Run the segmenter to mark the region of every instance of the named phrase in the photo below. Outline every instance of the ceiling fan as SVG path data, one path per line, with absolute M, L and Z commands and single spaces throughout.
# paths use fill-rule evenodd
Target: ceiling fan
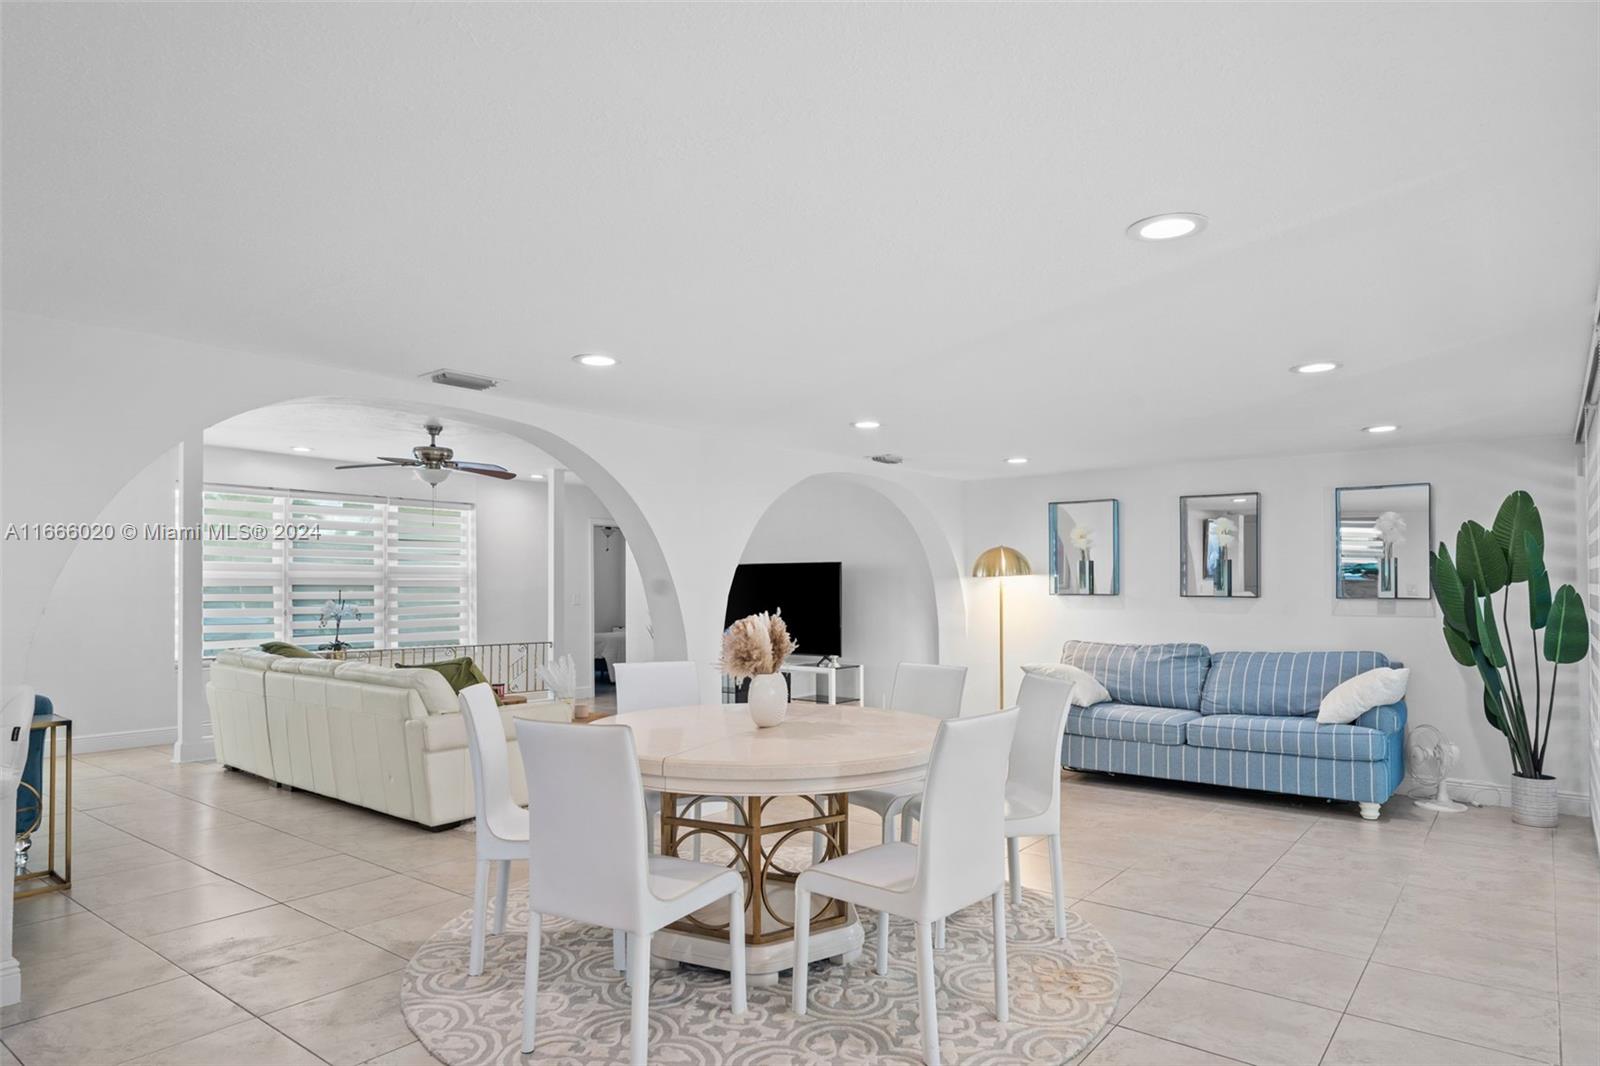
M 437 436 L 443 432 L 442 424 L 431 420 L 422 427 L 430 436 L 430 443 L 412 448 L 413 458 L 379 457 L 380 462 L 337 466 L 336 469 L 359 469 L 391 466 L 414 469 L 418 477 L 431 486 L 436 486 L 444 481 L 453 470 L 508 480 L 516 478 L 516 474 L 496 464 L 453 460 L 453 449 L 437 445 Z

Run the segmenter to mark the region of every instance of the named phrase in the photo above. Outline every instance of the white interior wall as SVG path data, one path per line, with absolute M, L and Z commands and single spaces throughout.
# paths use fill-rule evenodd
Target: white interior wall
M 146 538 L 145 525 L 173 526 L 180 458 L 175 447 L 135 474 L 93 520 L 116 529 L 115 539 L 82 542 L 61 572 L 48 608 L 42 615 L 26 682 L 53 700 L 57 713 L 73 718 L 75 751 L 90 751 L 168 743 L 175 739 L 178 683 L 175 652 L 176 543 Z M 132 540 L 122 535 L 122 527 L 130 522 L 138 532 Z M 65 520 L 64 516 L 50 515 L 45 520 Z
M 1558 438 L 1471 445 L 1385 448 L 1307 456 L 1277 456 L 972 482 L 965 484 L 964 533 L 967 557 L 1002 541 L 1020 549 L 1039 569 L 1032 577 L 1007 579 L 1007 685 L 1013 694 L 1024 662 L 1058 660 L 1062 642 L 1071 638 L 1132 642 L 1199 641 L 1216 650 L 1345 648 L 1380 650 L 1412 667 L 1408 704 L 1411 724 L 1432 723 L 1463 748 L 1454 778 L 1509 788 L 1510 764 L 1504 740 L 1484 719 L 1477 675 L 1455 664 L 1444 644 L 1436 601 L 1337 601 L 1333 591 L 1334 526 L 1333 491 L 1336 487 L 1425 481 L 1433 484 L 1434 539 L 1454 544 L 1455 530 L 1468 517 L 1489 524 L 1505 495 L 1519 487 L 1532 492 L 1544 520 L 1547 563 L 1554 583 L 1579 582 L 1583 568 L 1577 508 L 1578 451 Z M 1178 496 L 1222 490 L 1261 492 L 1261 599 L 1226 599 L 1178 597 Z M 1118 597 L 1057 597 L 1048 595 L 1047 502 L 1115 496 L 1121 501 L 1122 592 Z M 1547 772 L 1557 775 L 1569 811 L 1587 806 L 1588 782 L 1585 670 L 1564 668 Z M 969 663 L 986 681 L 968 687 L 969 703 L 985 706 L 995 690 L 995 601 L 992 581 L 969 580 Z M 1427 540 L 1426 530 L 1413 526 L 1408 535 Z M 1476 796 L 1486 803 L 1499 798 L 1485 789 Z M 1513 597 L 1511 618 L 1521 615 Z
M 813 479 L 793 488 L 778 499 L 759 521 L 740 561 L 746 563 L 837 561 L 842 563 L 841 607 L 844 660 L 864 665 L 867 703 L 882 706 L 891 688 L 895 667 L 901 662 L 938 662 L 939 642 L 933 586 L 927 561 L 905 516 L 880 493 L 862 485 L 828 479 Z M 798 634 L 800 658 L 805 656 L 804 634 Z M 854 678 L 841 683 L 853 686 Z
M 438 488 L 437 498 L 474 504 L 476 517 L 478 582 L 478 641 L 484 643 L 548 640 L 546 613 L 547 494 L 543 482 L 520 479 L 511 482 L 456 473 Z M 341 461 L 208 446 L 205 450 L 207 482 L 428 499 L 428 487 L 409 472 L 382 469 L 334 470 Z
M 653 630 L 650 617 L 648 601 L 644 593 L 644 579 L 630 545 L 625 550 L 625 653 L 628 662 L 646 662 L 655 660 Z
M 567 609 L 563 630 L 564 640 L 558 634 L 555 655 L 571 654 L 577 667 L 578 697 L 592 697 L 594 693 L 593 668 L 594 634 L 597 630 L 590 554 L 596 521 L 614 521 L 606 507 L 590 489 L 569 479 L 565 495 L 565 582 Z

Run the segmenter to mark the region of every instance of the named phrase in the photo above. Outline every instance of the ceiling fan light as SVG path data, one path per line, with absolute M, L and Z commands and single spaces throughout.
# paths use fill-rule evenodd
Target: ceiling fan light
M 446 480 L 450 472 L 447 468 L 418 467 L 415 472 L 418 478 L 431 486 L 437 486 Z

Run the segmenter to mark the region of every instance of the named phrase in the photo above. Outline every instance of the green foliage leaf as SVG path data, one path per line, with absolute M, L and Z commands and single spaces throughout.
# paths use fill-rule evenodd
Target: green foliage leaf
M 1545 633 L 1544 654 L 1548 661 L 1559 664 L 1568 664 L 1582 661 L 1588 653 L 1588 627 L 1582 600 L 1572 585 L 1562 585 L 1553 598 Z
M 1507 659 L 1495 619 L 1492 600 L 1485 598 L 1477 601 L 1479 609 L 1477 621 L 1478 641 L 1488 662 L 1497 669 L 1504 669 L 1507 665 Z
M 1503 706 L 1505 702 L 1505 690 L 1500 674 L 1488 660 L 1480 645 L 1473 645 L 1475 664 L 1484 683 L 1486 688 L 1491 691 Z
M 1527 572 L 1530 624 L 1533 630 L 1537 631 L 1546 627 L 1552 603 L 1550 580 L 1542 557 L 1542 544 L 1529 532 L 1524 532 L 1524 543 L 1527 560 Z
M 1466 638 L 1448 625 L 1444 625 L 1443 630 L 1445 640 L 1453 658 L 1462 666 L 1471 667 L 1475 666 L 1475 659 L 1473 655 L 1471 645 Z
M 1467 521 L 1459 528 L 1456 545 L 1456 564 L 1463 580 L 1474 585 L 1479 595 L 1489 595 L 1507 586 L 1510 572 L 1506 554 L 1492 533 L 1475 521 Z
M 1510 737 L 1500 706 L 1498 698 L 1486 687 L 1483 692 L 1483 700 L 1485 715 L 1490 724 L 1504 735 Z
M 1468 635 L 1466 616 L 1466 598 L 1461 577 L 1445 544 L 1440 542 L 1437 552 L 1430 551 L 1430 566 L 1435 590 L 1447 626 L 1464 637 Z
M 1509 581 L 1524 581 L 1529 579 L 1530 571 L 1527 537 L 1532 536 L 1541 557 L 1544 539 L 1540 514 L 1530 494 L 1519 489 L 1504 500 L 1493 522 L 1493 535 L 1508 563 Z

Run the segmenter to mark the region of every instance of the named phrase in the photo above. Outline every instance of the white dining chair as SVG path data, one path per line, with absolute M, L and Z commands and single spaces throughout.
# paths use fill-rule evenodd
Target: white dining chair
M 691 661 L 615 663 L 617 712 L 619 716 L 665 708 L 698 705 L 701 701 L 697 665 Z M 679 813 L 690 810 L 697 820 L 708 814 L 721 815 L 728 813 L 728 804 L 722 800 L 699 800 L 681 799 Z M 661 796 L 659 792 L 649 791 L 645 793 L 649 815 L 648 830 L 649 847 L 656 847 L 656 826 L 660 810 Z M 700 860 L 702 837 L 697 835 L 691 837 L 694 861 Z
M 888 708 L 913 712 L 945 720 L 959 716 L 967 671 L 965 666 L 902 663 L 898 665 Z M 882 818 L 882 842 L 889 843 L 896 839 L 895 822 L 900 819 L 900 839 L 909 839 L 910 819 L 903 816 L 906 804 L 922 793 L 922 782 L 915 782 L 885 789 L 860 790 L 849 794 L 850 804 L 872 810 Z
M 656 930 L 721 899 L 728 899 L 732 1010 L 737 1016 L 746 1010 L 744 913 L 745 898 L 742 874 L 725 867 L 652 854 L 647 847 L 645 806 L 632 733 L 626 728 L 517 720 L 516 733 L 527 777 L 530 808 L 527 953 L 523 1011 L 522 1053 L 534 1053 L 542 923 L 545 914 L 625 931 L 631 996 L 631 1062 L 643 1066 L 647 1058 L 650 944 Z
M 1007 762 L 1018 715 L 1013 708 L 987 715 L 942 721 L 933 745 L 923 796 L 923 825 L 918 843 L 890 842 L 824 862 L 801 872 L 795 883 L 793 1008 L 796 1014 L 806 1014 L 810 896 L 815 893 L 878 911 L 879 974 L 886 971 L 885 936 L 891 914 L 917 923 L 919 1010 L 925 1063 L 937 1066 L 940 1059 L 933 960 L 933 923 L 986 897 L 991 901 L 994 944 L 995 1013 L 1001 1024 L 1008 1022 L 1003 868 L 1001 854 Z
M 1060 752 L 1074 685 L 1065 681 L 1031 674 L 1024 677 L 1018 693 L 1019 720 L 1010 751 L 1006 789 L 1005 828 L 1011 903 L 1021 903 L 1020 840 L 1024 837 L 1044 837 L 1048 840 L 1054 902 L 1054 928 L 1057 939 L 1065 939 L 1065 904 L 1062 879 L 1060 807 L 1061 797 Z M 905 813 L 914 820 L 921 816 L 919 801 L 908 803 Z M 942 929 L 936 929 L 936 939 L 942 940 Z
M 473 915 L 468 975 L 477 976 L 483 972 L 488 884 L 492 868 L 498 875 L 493 932 L 504 933 L 511 864 L 527 856 L 530 814 L 516 803 L 512 794 L 507 742 L 503 722 L 490 685 L 477 683 L 460 691 L 459 698 L 473 778 L 476 819 L 476 862 Z

